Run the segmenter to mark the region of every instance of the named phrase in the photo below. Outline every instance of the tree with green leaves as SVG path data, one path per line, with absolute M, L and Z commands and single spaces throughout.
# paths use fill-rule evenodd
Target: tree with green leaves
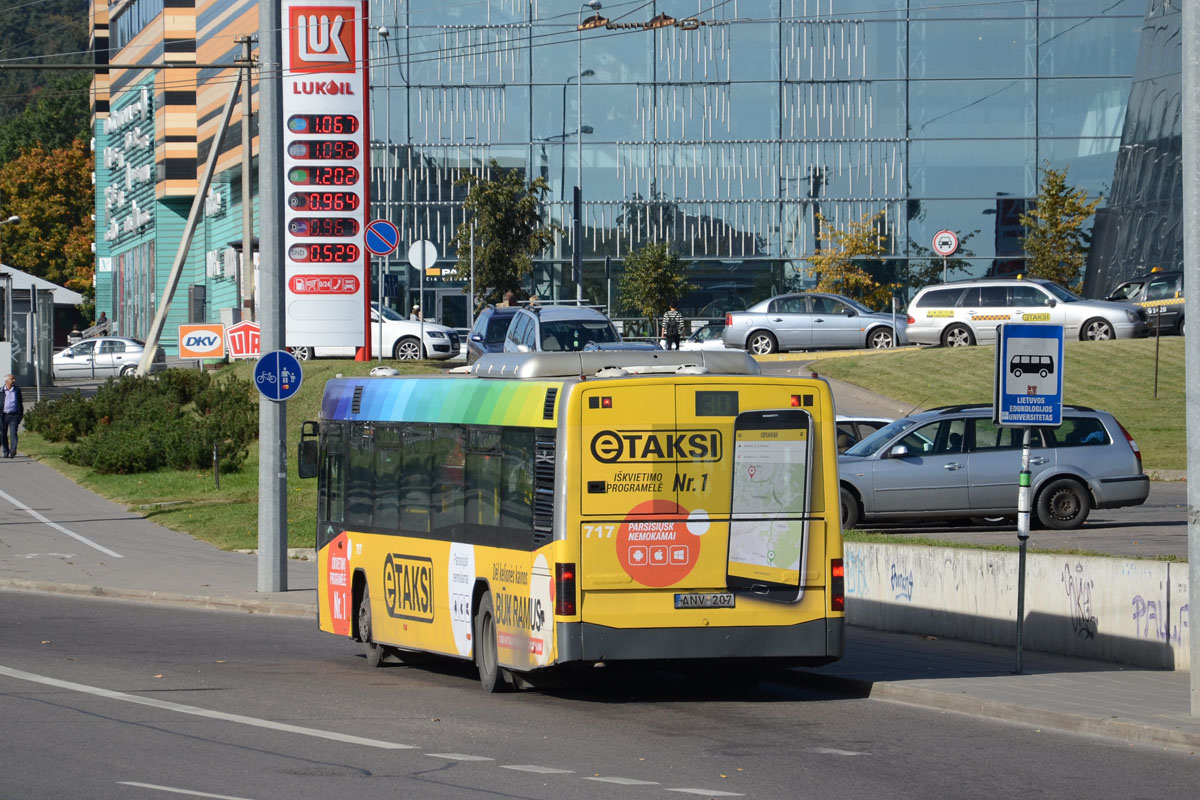
M 463 206 L 469 217 L 458 227 L 452 242 L 458 253 L 457 267 L 460 274 L 470 274 L 472 229 L 474 224 L 474 274 L 478 297 L 480 304 L 500 301 L 509 290 L 519 297 L 524 294 L 524 281 L 532 271 L 534 257 L 551 245 L 559 225 L 542 223 L 542 204 L 549 188 L 545 178 L 539 176 L 526 185 L 523 174 L 517 169 L 503 169 L 494 158 L 488 164 L 488 179 L 472 173 L 460 177 L 454 185 L 467 187 L 468 191 Z
M 687 265 L 667 242 L 652 242 L 630 253 L 625 260 L 625 270 L 619 281 L 619 289 L 623 306 L 652 320 L 659 319 L 672 303 L 678 303 L 683 295 L 696 287 L 687 281 Z
M 810 264 L 809 275 L 817 280 L 816 291 L 836 293 L 855 299 L 872 308 L 882 308 L 890 303 L 891 287 L 880 283 L 864 268 L 863 263 L 868 260 L 882 260 L 887 253 L 886 236 L 880 229 L 883 211 L 874 214 L 866 213 L 859 221 L 850 221 L 844 230 L 834 227 L 819 213 L 821 249 L 806 257 Z
M 1056 171 L 1047 162 L 1043 168 L 1043 178 L 1035 204 L 1019 218 L 1027 231 L 1022 243 L 1025 250 L 1029 277 L 1048 279 L 1068 287 L 1078 283 L 1091 237 L 1082 229 L 1100 202 L 1100 197 L 1088 202 L 1086 190 L 1073 188 L 1067 182 L 1068 167 Z
M 37 89 L 23 111 L 10 117 L 0 124 L 0 165 L 20 157 L 21 153 L 39 145 L 46 150 L 54 150 L 67 147 L 76 139 L 88 140 L 90 113 L 88 95 L 91 73 L 78 73 L 53 76 L 47 86 Z

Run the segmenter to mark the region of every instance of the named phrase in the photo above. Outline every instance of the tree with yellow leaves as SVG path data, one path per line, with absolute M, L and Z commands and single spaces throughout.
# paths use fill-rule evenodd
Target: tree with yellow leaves
M 1043 178 L 1036 201 L 1019 219 L 1028 231 L 1022 241 L 1026 254 L 1029 277 L 1048 279 L 1070 288 L 1079 282 L 1090 239 L 1082 228 L 1100 203 L 1100 198 L 1087 202 L 1087 190 L 1073 188 L 1066 183 L 1068 168 L 1054 170 L 1047 162 L 1043 168 Z
M 810 262 L 809 273 L 817 282 L 814 290 L 839 294 L 855 299 L 872 308 L 885 308 L 890 302 L 893 288 L 880 283 L 871 276 L 861 264 L 865 259 L 881 259 L 887 254 L 887 237 L 880 225 L 884 211 L 873 214 L 865 213 L 860 221 L 850 221 L 844 231 L 829 224 L 823 216 L 818 214 L 821 249 L 806 258 Z

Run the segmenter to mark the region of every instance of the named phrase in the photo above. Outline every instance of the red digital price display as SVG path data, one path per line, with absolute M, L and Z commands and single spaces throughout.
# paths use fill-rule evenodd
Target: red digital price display
M 317 191 L 319 192 L 298 192 L 291 194 L 288 198 L 288 204 L 291 209 L 299 211 L 355 211 L 359 206 L 360 201 L 357 194 L 350 192 Z
M 359 257 L 359 249 L 356 245 L 348 243 L 315 243 L 303 245 L 292 245 L 288 251 L 288 256 L 292 261 L 310 263 L 345 263 L 357 261 Z
M 356 236 L 360 229 L 359 221 L 352 218 L 338 217 L 336 218 L 296 218 L 289 222 L 288 227 L 289 233 L 298 237 L 337 237 Z
M 321 160 L 348 160 L 357 158 L 360 151 L 359 146 L 355 141 L 339 140 L 301 140 L 290 143 L 287 149 L 288 156 L 298 159 Z
M 348 166 L 313 166 L 311 167 L 295 167 L 288 172 L 289 181 L 293 184 L 300 185 L 331 186 L 352 186 L 358 183 L 359 177 L 359 172 L 356 168 Z
M 287 122 L 287 127 L 290 132 L 298 134 L 355 134 L 359 129 L 359 119 L 353 114 L 298 114 L 290 117 Z

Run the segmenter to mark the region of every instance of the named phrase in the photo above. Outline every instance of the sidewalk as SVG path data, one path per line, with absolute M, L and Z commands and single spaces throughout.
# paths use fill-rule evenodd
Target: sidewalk
M 827 667 L 789 671 L 797 680 L 874 698 L 1170 749 L 1200 750 L 1200 718 L 1189 717 L 1189 674 L 1152 670 L 1025 651 L 1023 676 L 1011 674 L 1016 660 L 1012 649 L 851 627 L 847 630 L 846 658 Z M 0 465 L 0 590 L 38 591 L 114 598 L 139 602 L 179 604 L 199 608 L 315 618 L 316 563 L 289 559 L 286 592 L 257 593 L 257 559 L 253 555 L 225 552 L 140 517 L 81 488 L 49 468 L 22 456 Z

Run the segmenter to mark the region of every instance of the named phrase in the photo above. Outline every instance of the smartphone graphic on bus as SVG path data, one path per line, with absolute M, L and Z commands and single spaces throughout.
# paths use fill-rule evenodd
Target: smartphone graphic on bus
M 744 411 L 735 419 L 730 531 L 727 568 L 727 583 L 730 588 L 747 590 L 771 599 L 789 602 L 799 599 L 801 580 L 806 564 L 811 498 L 812 416 L 803 409 Z

